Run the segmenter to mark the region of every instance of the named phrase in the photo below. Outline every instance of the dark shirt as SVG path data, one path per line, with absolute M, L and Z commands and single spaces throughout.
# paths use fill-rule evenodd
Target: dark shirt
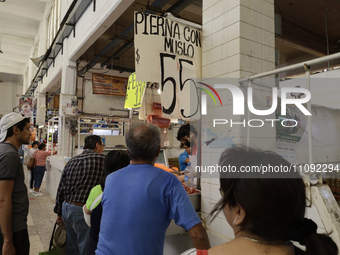
M 23 230 L 27 228 L 27 217 L 28 213 L 29 203 L 27 192 L 27 188 L 24 181 L 25 179 L 23 168 L 18 153 L 17 149 L 11 144 L 7 143 L 0 143 L 0 180 L 13 180 L 14 184 L 11 198 L 12 200 L 12 231 L 15 232 Z M 1 234 L 1 228 L 0 230 L 0 236 Z
M 100 183 L 102 179 L 104 170 L 104 165 L 105 155 L 95 152 L 89 149 L 85 149 L 81 154 L 71 158 L 64 168 L 60 181 L 57 193 L 56 202 L 54 212 L 61 216 L 62 214 L 62 203 L 65 201 L 74 201 L 79 202 L 85 204 L 88 196 L 92 188 Z
M 93 209 L 91 215 L 91 225 L 90 236 L 88 242 L 87 255 L 95 255 L 95 251 L 97 248 L 97 246 L 99 238 L 100 226 L 101 222 L 102 210 L 102 206 L 100 202 L 98 205 L 98 206 Z
M 90 235 L 97 243 L 99 239 L 100 226 L 101 222 L 102 210 L 102 206 L 100 202 L 98 205 L 98 206 L 93 209 L 91 215 L 91 228 Z

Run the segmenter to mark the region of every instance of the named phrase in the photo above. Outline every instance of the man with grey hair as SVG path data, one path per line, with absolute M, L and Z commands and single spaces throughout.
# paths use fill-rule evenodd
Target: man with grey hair
M 189 199 L 181 183 L 174 175 L 153 166 L 159 153 L 161 140 L 159 128 L 153 125 L 140 125 L 129 131 L 126 137 L 127 149 L 131 159 L 130 165 L 109 175 L 106 180 L 102 201 L 103 211 L 98 245 L 95 253 L 99 255 L 110 254 L 148 254 L 159 255 L 163 254 L 165 232 L 170 223 L 171 219 L 188 231 L 195 248 L 206 249 L 210 246 L 207 234 Z

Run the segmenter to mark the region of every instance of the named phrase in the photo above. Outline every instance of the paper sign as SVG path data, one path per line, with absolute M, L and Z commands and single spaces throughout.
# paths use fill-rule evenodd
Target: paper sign
M 107 75 L 97 74 L 93 73 L 92 76 L 93 94 L 109 95 L 124 96 L 126 95 L 126 85 L 127 79 L 122 77 L 116 77 Z
M 141 105 L 143 95 L 145 90 L 146 84 L 146 82 L 144 82 L 136 81 L 136 75 L 137 74 L 133 73 L 129 76 L 128 81 L 126 96 L 124 108 L 139 108 Z
M 33 110 L 34 112 L 33 105 L 33 99 L 29 97 L 20 97 L 19 100 L 19 110 L 20 114 L 24 115 L 25 117 L 29 117 L 33 116 Z
M 136 76 L 138 80 L 142 80 L 148 82 L 154 82 L 160 84 L 162 109 L 162 116 L 166 118 L 189 120 L 199 119 L 197 108 L 199 101 L 196 95 L 197 85 L 195 80 L 201 77 L 201 52 L 202 48 L 201 31 L 194 26 L 188 25 L 184 20 L 183 22 L 160 16 L 139 12 L 135 12 L 134 29 L 135 59 Z

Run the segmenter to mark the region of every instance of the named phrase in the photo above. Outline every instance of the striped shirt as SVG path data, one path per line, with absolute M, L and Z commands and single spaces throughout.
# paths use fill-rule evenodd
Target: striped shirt
M 93 187 L 100 183 L 103 176 L 105 155 L 97 153 L 90 149 L 85 149 L 82 153 L 70 159 L 68 163 L 65 165 L 60 181 L 57 193 L 56 202 L 54 212 L 61 216 L 62 214 L 62 203 L 65 201 L 74 201 L 86 204 L 85 203 L 90 192 Z

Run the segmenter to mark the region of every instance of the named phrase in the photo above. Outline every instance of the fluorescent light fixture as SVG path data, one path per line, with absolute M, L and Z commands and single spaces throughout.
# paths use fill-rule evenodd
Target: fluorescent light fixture
M 40 124 L 39 128 L 43 128 L 45 126 L 41 125 Z
M 102 129 L 93 129 L 93 135 L 106 136 L 111 136 L 112 134 L 112 130 Z

